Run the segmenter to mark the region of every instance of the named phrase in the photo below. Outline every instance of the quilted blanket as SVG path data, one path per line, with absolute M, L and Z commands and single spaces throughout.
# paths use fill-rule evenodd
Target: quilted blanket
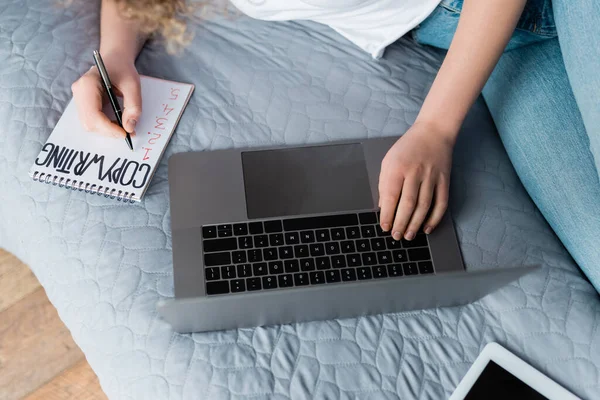
M 293 144 L 402 134 L 413 121 L 444 55 L 403 38 L 388 49 L 383 60 L 375 61 L 326 27 L 311 23 L 266 23 L 243 17 L 217 17 L 196 24 L 194 41 L 178 56 L 168 56 L 159 43 L 148 43 L 137 61 L 141 73 L 196 84 L 195 92 L 143 202 L 132 205 L 32 182 L 26 173 L 71 97 L 70 84 L 92 65 L 91 51 L 98 46 L 98 2 L 79 1 L 67 8 L 45 0 L 1 0 L 0 11 L 0 244 L 30 265 L 99 378 L 104 391 L 112 399 L 446 399 L 487 342 L 499 342 L 583 398 L 600 398 L 600 300 L 526 194 L 507 157 L 485 106 L 480 100 L 473 108 L 456 149 L 452 181 L 452 209 L 466 266 L 471 269 L 540 264 L 544 268 L 469 306 L 337 320 L 199 334 L 177 334 L 155 313 L 156 300 L 173 295 L 167 159 L 177 152 L 275 144 Z

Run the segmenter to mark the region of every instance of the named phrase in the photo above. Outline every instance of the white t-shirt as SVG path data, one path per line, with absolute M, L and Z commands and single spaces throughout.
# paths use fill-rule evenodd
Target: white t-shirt
M 327 25 L 370 54 L 375 58 L 381 57 L 386 46 L 392 43 L 419 24 L 430 15 L 441 0 L 231 0 L 234 5 L 242 12 L 253 18 L 272 21 L 293 20 L 310 20 Z

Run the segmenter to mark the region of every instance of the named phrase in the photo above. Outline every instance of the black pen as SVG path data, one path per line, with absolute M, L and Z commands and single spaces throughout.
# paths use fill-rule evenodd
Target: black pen
M 131 138 L 129 133 L 124 129 L 122 121 L 122 111 L 119 103 L 112 89 L 112 85 L 106 69 L 100 54 L 96 49 L 93 53 L 95 63 L 101 77 L 102 82 L 107 94 L 116 117 L 119 125 L 126 133 L 125 140 L 129 148 L 133 151 L 133 147 Z

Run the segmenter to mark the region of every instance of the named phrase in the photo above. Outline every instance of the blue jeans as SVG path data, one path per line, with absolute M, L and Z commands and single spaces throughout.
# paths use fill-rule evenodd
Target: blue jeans
M 483 90 L 483 96 L 489 108 L 508 154 L 520 178 L 531 197 L 579 266 L 600 293 L 600 130 L 600 2 L 594 0 L 530 0 L 513 36 L 507 48 Z M 457 26 L 463 0 L 443 0 L 435 12 L 412 33 L 417 42 L 447 49 Z

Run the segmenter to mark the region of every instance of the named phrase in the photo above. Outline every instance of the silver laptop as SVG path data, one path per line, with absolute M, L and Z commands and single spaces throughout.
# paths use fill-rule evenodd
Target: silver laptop
M 182 153 L 170 157 L 169 169 L 175 298 L 158 302 L 159 313 L 179 332 L 206 331 L 348 317 L 463 304 L 476 300 L 535 268 L 505 268 L 479 272 L 465 272 L 451 217 L 447 214 L 432 235 L 418 234 L 413 241 L 396 241 L 379 227 L 378 200 L 378 183 L 381 161 L 397 138 L 380 138 L 300 147 L 245 149 Z

